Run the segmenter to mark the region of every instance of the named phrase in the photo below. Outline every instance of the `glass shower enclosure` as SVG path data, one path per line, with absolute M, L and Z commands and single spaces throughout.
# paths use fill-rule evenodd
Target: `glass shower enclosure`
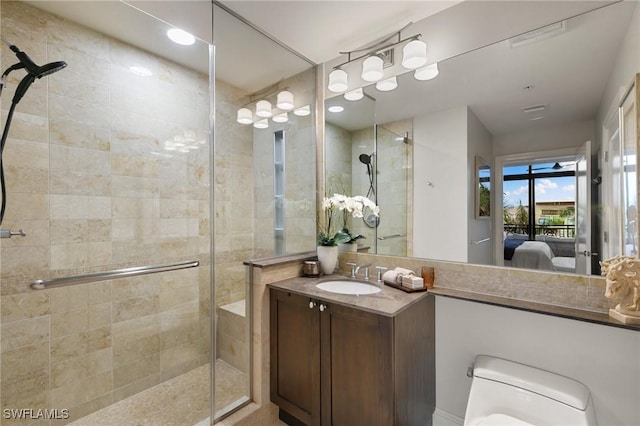
M 0 2 L 0 32 L 39 64 L 63 59 L 69 66 L 33 84 L 16 109 L 2 161 L 7 182 L 7 210 L 1 228 L 25 233 L 0 240 L 0 376 L 2 424 L 31 424 L 33 413 L 43 413 L 60 424 L 101 425 L 162 422 L 166 424 L 210 424 L 251 401 L 251 294 L 243 263 L 248 259 L 309 250 L 314 247 L 315 219 L 315 170 L 315 125 L 311 107 L 315 102 L 315 68 L 216 3 L 192 2 L 211 16 L 209 42 L 198 39 L 189 47 L 170 44 L 165 35 L 171 25 L 123 2 Z M 270 120 L 267 129 L 236 123 L 236 110 L 267 98 L 274 104 L 281 90 L 292 91 L 301 114 L 290 113 L 287 121 Z M 12 71 L 2 94 L 2 122 L 6 117 L 11 99 L 25 71 Z M 3 71 L 18 61 L 14 54 L 3 44 L 0 65 Z M 183 2 L 162 2 L 172 16 L 185 6 Z

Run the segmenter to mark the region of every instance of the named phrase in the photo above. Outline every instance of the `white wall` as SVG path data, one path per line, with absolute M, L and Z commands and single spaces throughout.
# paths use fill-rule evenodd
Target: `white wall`
M 602 132 L 602 124 L 605 117 L 613 107 L 617 107 L 627 89 L 630 85 L 636 73 L 640 72 L 640 3 L 637 4 L 625 38 L 621 46 L 619 55 L 617 58 L 604 95 L 600 107 L 596 124 L 596 128 L 599 134 Z
M 494 141 L 493 150 L 494 156 L 498 156 L 522 153 L 531 151 L 531 147 L 534 146 L 536 151 L 552 150 L 573 147 L 578 148 L 583 145 L 586 141 L 593 141 L 595 134 L 595 123 L 591 120 L 581 121 L 524 132 L 519 132 L 494 136 Z
M 466 377 L 466 371 L 476 355 L 481 354 L 496 356 L 530 365 L 570 377 L 583 383 L 590 389 L 594 403 L 598 424 L 602 426 L 640 425 L 640 336 L 639 332 L 493 306 L 436 296 L 436 412 L 439 416 L 434 416 L 434 425 L 459 424 L 464 416 L 471 380 Z
M 421 236 L 414 238 L 413 254 L 415 257 L 467 262 L 467 190 L 467 110 L 466 106 L 414 118 L 414 235 Z
M 492 236 L 491 226 L 492 220 L 488 218 L 484 219 L 476 219 L 475 214 L 476 181 L 475 170 L 475 157 L 478 156 L 482 158 L 491 165 L 493 157 L 492 140 L 492 135 L 470 109 L 468 109 L 467 124 L 467 148 L 468 152 L 467 165 L 470 191 L 468 191 L 468 259 L 468 263 L 494 265 L 492 245 L 492 240 L 478 244 L 473 244 L 474 241 L 480 241 Z M 496 206 L 492 206 L 492 216 L 495 214 L 500 214 L 501 209 Z M 493 191 L 493 178 L 490 184 Z

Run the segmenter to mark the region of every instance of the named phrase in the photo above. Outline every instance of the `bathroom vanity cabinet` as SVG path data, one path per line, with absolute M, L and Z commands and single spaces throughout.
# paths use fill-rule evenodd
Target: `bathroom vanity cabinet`
M 270 299 L 270 328 L 271 348 L 270 375 L 271 401 L 280 407 L 280 418 L 292 425 L 348 425 L 353 426 L 430 425 L 435 400 L 434 297 L 425 295 L 393 315 L 384 315 L 308 295 L 271 288 Z

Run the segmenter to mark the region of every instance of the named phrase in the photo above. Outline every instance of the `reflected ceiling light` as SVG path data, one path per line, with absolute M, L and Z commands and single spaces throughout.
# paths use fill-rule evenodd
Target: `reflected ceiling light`
M 276 107 L 284 111 L 291 111 L 294 107 L 294 96 L 292 92 L 286 91 L 282 91 L 278 93 L 277 98 Z
M 253 124 L 254 128 L 259 129 L 265 129 L 269 127 L 268 121 L 265 117 L 265 119 L 259 120 L 257 121 Z
M 167 36 L 174 42 L 181 45 L 191 45 L 195 43 L 195 37 L 191 34 L 181 29 L 177 28 L 172 28 L 167 31 Z
M 433 63 L 425 67 L 417 69 L 414 73 L 414 78 L 418 80 L 430 80 L 436 77 L 439 73 L 437 63 Z
M 257 102 L 256 107 L 256 114 L 258 117 L 267 118 L 272 116 L 272 114 L 271 103 L 265 100 L 261 100 Z
M 288 116 L 287 112 L 284 112 L 273 116 L 272 120 L 275 122 L 279 123 L 283 123 L 288 121 Z
M 328 89 L 333 92 L 337 93 L 345 91 L 348 87 L 348 78 L 347 74 L 344 70 L 340 69 L 334 69 L 329 75 Z
M 343 95 L 346 100 L 352 101 L 356 101 L 361 99 L 364 97 L 363 88 L 358 88 L 358 89 L 348 92 Z
M 303 106 L 294 110 L 294 115 L 303 117 L 311 114 L 310 106 L 308 105 L 304 105 L 306 106 Z
M 336 113 L 342 112 L 344 109 L 343 107 L 338 105 L 333 105 L 335 106 L 330 106 L 328 109 L 329 112 Z
M 373 55 L 364 60 L 362 65 L 362 69 L 361 78 L 368 82 L 375 82 L 381 80 L 383 76 L 383 67 L 384 63 L 383 59 L 379 56 Z
M 251 124 L 253 123 L 253 119 L 252 112 L 250 109 L 246 108 L 240 108 L 237 112 L 237 122 L 241 124 Z
M 426 43 L 420 40 L 413 40 L 407 44 L 403 48 L 403 53 L 402 66 L 408 69 L 415 69 L 424 66 L 427 62 L 427 48 Z
M 376 89 L 380 91 L 391 91 L 398 87 L 397 79 L 395 76 L 390 78 L 380 81 L 376 84 Z

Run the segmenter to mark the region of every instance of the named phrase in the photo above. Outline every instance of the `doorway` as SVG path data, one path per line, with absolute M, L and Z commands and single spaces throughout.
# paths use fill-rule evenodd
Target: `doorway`
M 561 150 L 496 157 L 497 188 L 494 202 L 502 207 L 502 215 L 495 215 L 496 265 L 574 273 L 590 274 L 590 262 L 585 261 L 587 255 L 582 256 L 583 251 L 590 256 L 590 196 L 588 153 L 589 143 L 579 150 Z

